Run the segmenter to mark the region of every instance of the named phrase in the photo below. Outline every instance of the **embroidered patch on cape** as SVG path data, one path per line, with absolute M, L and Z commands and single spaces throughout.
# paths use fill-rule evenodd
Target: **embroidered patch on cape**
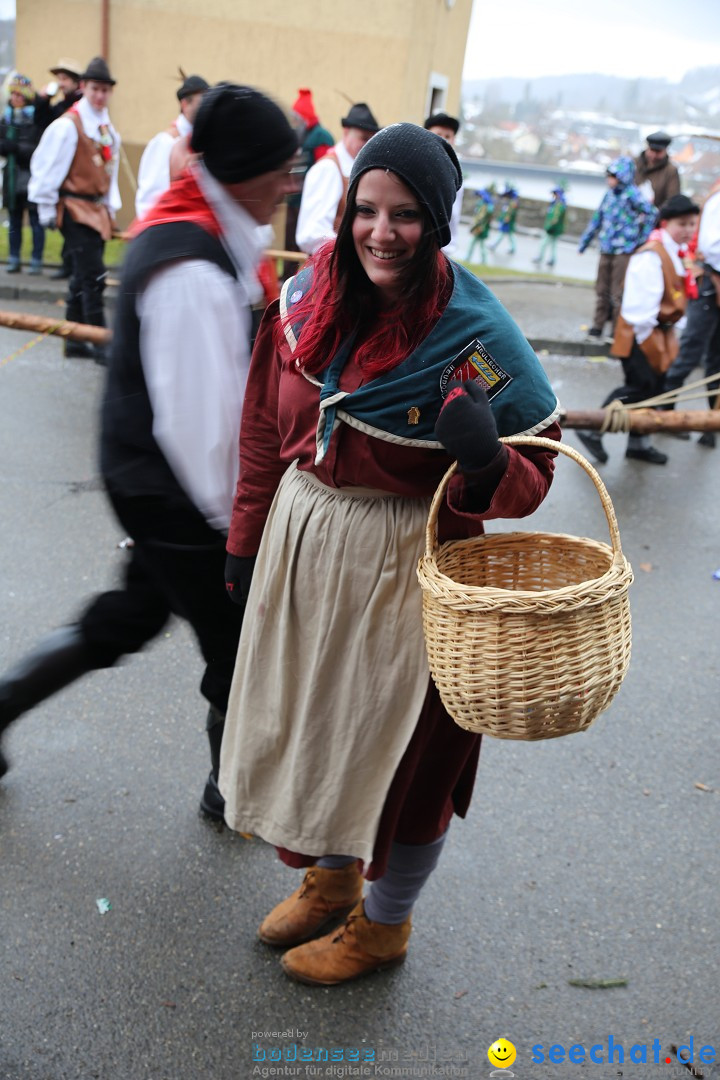
M 460 384 L 469 379 L 481 385 L 486 392 L 490 401 L 511 383 L 513 377 L 501 368 L 497 362 L 490 354 L 479 339 L 475 339 L 462 349 L 443 371 L 440 380 L 440 390 L 444 398 L 454 384 Z

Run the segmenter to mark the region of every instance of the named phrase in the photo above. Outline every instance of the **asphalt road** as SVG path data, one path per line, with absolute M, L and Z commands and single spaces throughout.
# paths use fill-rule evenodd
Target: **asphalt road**
M 6 741 L 13 768 L 0 783 L 0 1079 L 5 1080 L 239 1080 L 255 1076 L 490 1076 L 487 1047 L 502 1035 L 518 1048 L 515 1063 L 495 1076 L 602 1079 L 689 1076 L 683 1066 L 664 1063 L 672 1044 L 720 1047 L 718 957 L 720 762 L 717 719 L 720 489 L 717 452 L 665 437 L 671 463 L 661 468 L 623 460 L 623 436 L 612 436 L 604 475 L 618 515 L 624 550 L 635 568 L 633 659 L 628 677 L 610 710 L 585 734 L 537 744 L 486 741 L 469 819 L 454 822 L 443 861 L 417 906 L 410 953 L 404 968 L 337 989 L 311 989 L 286 980 L 275 953 L 255 940 L 255 928 L 269 908 L 298 880 L 261 841 L 214 830 L 197 817 L 197 805 L 207 768 L 199 655 L 185 627 L 177 623 L 141 655 L 84 679 L 22 719 Z M 0 329 L 0 668 L 22 655 L 43 631 L 68 621 L 87 595 L 112 583 L 126 557 L 95 475 L 96 416 L 103 372 L 89 362 L 61 360 L 59 342 L 44 340 L 22 350 L 32 336 Z M 595 489 L 576 464 L 562 460 L 549 499 L 527 527 L 607 538 L 607 527 Z M 597 403 L 616 380 L 616 367 L 606 361 L 549 356 L 545 365 L 566 408 Z M 605 1063 L 549 1063 L 549 1046 L 594 1048 Z M 300 1063 L 298 1047 L 317 1056 L 335 1047 L 335 1063 Z M 570 985 L 570 980 L 626 981 L 625 985 L 595 989 Z M 627 1060 L 645 1045 L 652 1067 Z M 720 1066 L 703 1066 L 705 1077 L 720 1076 Z

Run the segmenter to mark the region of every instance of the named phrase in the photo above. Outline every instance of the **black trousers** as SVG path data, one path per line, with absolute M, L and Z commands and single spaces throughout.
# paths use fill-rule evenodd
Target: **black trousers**
M 630 357 L 622 359 L 622 363 L 625 382 L 610 393 L 604 400 L 601 407 L 606 407 L 612 400 L 619 400 L 624 403 L 628 404 L 640 402 L 661 392 L 664 385 L 664 375 L 654 371 L 644 354 L 634 340 Z
M 171 505 L 165 500 L 145 496 L 128 498 L 110 495 L 110 499 L 120 522 L 135 541 L 121 588 L 101 594 L 92 601 L 78 622 L 94 668 L 111 667 L 122 655 L 136 652 L 161 632 L 171 614 L 184 618 L 193 629 L 206 664 L 200 688 L 204 697 L 222 713 L 226 712 L 242 621 L 242 612 L 227 596 L 224 580 L 225 536 L 208 525 L 199 513 L 190 507 Z
M 701 282 L 698 298 L 688 302 L 687 323 L 681 337 L 679 355 L 666 374 L 664 389 L 669 390 L 677 389 L 683 385 L 686 379 L 696 367 L 703 367 L 706 377 L 720 374 L 720 312 L 711 273 L 707 268 Z M 714 383 L 712 392 L 708 394 L 710 408 L 714 407 L 718 385 Z
M 66 305 L 66 319 L 98 326 L 105 326 L 103 296 L 107 272 L 103 260 L 105 243 L 100 233 L 90 227 L 76 222 L 65 211 L 61 229 L 71 268 Z

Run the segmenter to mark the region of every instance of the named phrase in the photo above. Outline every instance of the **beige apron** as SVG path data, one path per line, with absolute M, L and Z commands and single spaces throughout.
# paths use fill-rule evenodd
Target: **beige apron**
M 226 821 L 235 830 L 255 833 L 270 843 L 306 855 L 349 854 L 370 863 L 383 804 L 395 771 L 414 731 L 427 690 L 429 674 L 422 629 L 421 594 L 414 571 L 423 547 L 429 500 L 401 498 L 363 489 L 333 490 L 293 465 L 284 475 L 271 508 L 257 560 L 239 647 L 224 733 L 219 784 L 226 801 Z

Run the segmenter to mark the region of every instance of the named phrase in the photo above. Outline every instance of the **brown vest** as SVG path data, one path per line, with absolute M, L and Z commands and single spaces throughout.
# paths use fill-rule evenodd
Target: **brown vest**
M 658 313 L 658 324 L 646 340 L 638 344 L 653 369 L 658 372 L 666 372 L 678 354 L 679 344 L 673 325 L 684 315 L 686 307 L 686 297 L 683 282 L 678 276 L 671 258 L 660 241 L 652 241 L 639 248 L 637 253 L 651 250 L 660 256 L 664 283 L 664 289 Z M 616 323 L 611 354 L 620 358 L 630 357 L 634 340 L 634 327 L 619 314 Z
M 322 160 L 327 159 L 334 162 L 340 175 L 343 187 L 342 194 L 339 201 L 333 224 L 333 230 L 336 234 L 337 232 L 345 210 L 347 199 L 347 195 L 349 184 L 348 178 L 344 176 L 338 157 L 335 151 L 331 149 L 324 156 Z
M 111 180 L 109 170 L 102 158 L 100 147 L 85 134 L 80 117 L 77 112 L 71 110 L 65 116 L 75 124 L 78 134 L 78 142 L 75 154 L 68 173 L 61 186 L 58 207 L 58 225 L 62 224 L 63 213 L 67 212 L 73 220 L 96 230 L 106 242 L 112 236 L 112 225 L 109 211 L 103 200 L 109 189 Z M 78 197 L 74 198 L 69 193 L 76 193 Z

